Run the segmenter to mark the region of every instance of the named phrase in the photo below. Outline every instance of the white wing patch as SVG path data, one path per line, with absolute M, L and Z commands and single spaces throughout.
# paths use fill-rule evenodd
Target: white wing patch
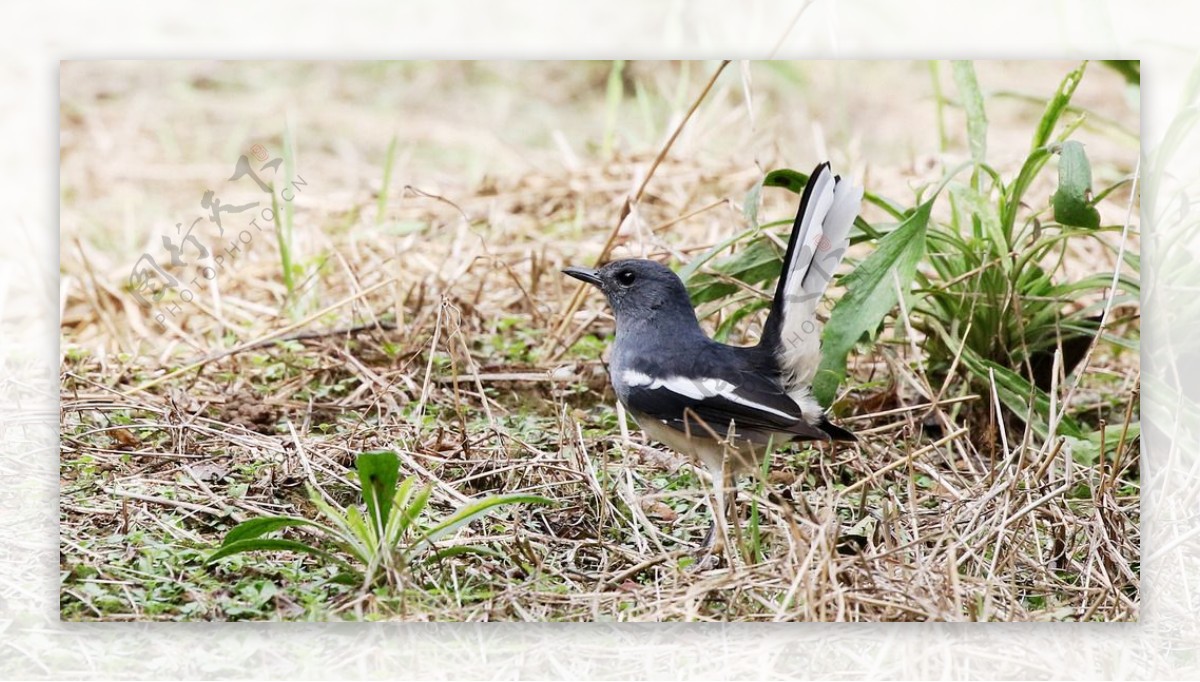
M 763 412 L 770 413 L 789 420 L 796 420 L 795 415 L 750 400 L 738 394 L 736 385 L 724 380 L 713 378 L 690 378 L 679 376 L 660 378 L 654 378 L 635 370 L 625 370 L 622 375 L 623 382 L 629 386 L 644 387 L 650 390 L 665 389 L 679 395 L 695 400 L 702 400 L 714 397 L 720 397 L 735 403 Z

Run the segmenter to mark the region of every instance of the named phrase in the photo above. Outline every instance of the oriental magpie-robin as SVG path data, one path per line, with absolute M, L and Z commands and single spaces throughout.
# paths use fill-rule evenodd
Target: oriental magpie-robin
M 861 206 L 863 190 L 833 174 L 827 162 L 815 168 L 803 193 L 768 316 L 757 346 L 733 347 L 712 340 L 702 331 L 684 284 L 674 272 L 658 262 L 639 259 L 614 260 L 597 269 L 570 267 L 564 273 L 598 287 L 606 295 L 616 317 L 616 334 L 610 358 L 609 374 L 618 398 L 649 436 L 684 454 L 699 459 L 713 476 L 714 486 L 724 489 L 727 476 L 759 465 L 771 440 L 776 444 L 794 440 L 854 441 L 853 434 L 831 423 L 811 393 L 811 384 L 820 360 L 820 328 L 815 309 L 848 246 L 849 232 Z M 726 502 L 718 493 L 715 517 L 723 514 Z

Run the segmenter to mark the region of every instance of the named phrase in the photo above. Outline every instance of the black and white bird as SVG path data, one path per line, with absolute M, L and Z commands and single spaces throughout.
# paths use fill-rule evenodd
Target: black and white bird
M 728 477 L 760 465 L 770 442 L 778 446 L 791 441 L 854 441 L 853 434 L 831 423 L 810 390 L 820 359 L 820 328 L 816 308 L 848 246 L 850 230 L 861 206 L 863 189 L 833 174 L 826 162 L 812 172 L 802 196 L 770 310 L 757 346 L 737 347 L 713 341 L 702 331 L 685 285 L 675 273 L 658 262 L 640 259 L 614 260 L 597 269 L 570 267 L 564 273 L 598 287 L 606 296 L 615 314 L 616 330 L 609 366 L 611 380 L 619 400 L 651 438 L 700 461 L 708 470 L 718 491 L 714 519 L 725 514 Z

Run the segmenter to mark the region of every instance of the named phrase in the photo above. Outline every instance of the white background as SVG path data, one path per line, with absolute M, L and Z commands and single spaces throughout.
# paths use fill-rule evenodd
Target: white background
M 1194 257 L 1174 266 L 1157 254 L 1188 254 L 1200 247 L 1185 200 L 1166 218 L 1145 217 L 1143 418 L 1154 426 L 1145 436 L 1142 623 L 1118 625 L 1025 624 L 1010 626 L 946 625 L 691 625 L 147 624 L 62 624 L 58 623 L 57 496 L 58 296 L 57 61 L 82 58 L 764 58 L 1005 58 L 1072 57 L 1143 59 L 1143 168 L 1167 151 L 1180 151 L 1142 195 L 1157 192 L 1160 207 L 1200 188 L 1195 135 L 1159 145 L 1172 122 L 1188 116 L 1184 84 L 1197 62 L 1197 10 L 1189 1 L 1006 0 L 1002 2 L 847 0 L 802 1 L 557 1 L 363 2 L 339 5 L 303 1 L 179 3 L 111 1 L 100 3 L 41 2 L 0 9 L 0 438 L 0 677 L 167 678 L 467 677 L 472 678 L 779 678 L 829 676 L 848 678 L 1141 678 L 1200 676 L 1200 457 L 1196 370 L 1176 362 L 1196 343 L 1195 320 L 1179 316 L 1200 286 Z

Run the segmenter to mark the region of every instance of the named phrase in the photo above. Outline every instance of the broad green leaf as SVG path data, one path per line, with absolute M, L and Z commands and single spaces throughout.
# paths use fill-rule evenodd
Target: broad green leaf
M 758 284 L 778 277 L 782 261 L 782 254 L 772 241 L 764 238 L 753 241 L 739 252 L 713 265 L 711 269 L 718 274 L 700 273 L 690 279 L 692 302 L 697 305 L 722 298 L 739 290 L 738 285 L 728 282 L 723 278 L 732 278 L 750 284 Z
M 987 121 L 983 97 L 978 84 L 972 62 L 968 61 L 953 61 L 952 66 L 954 79 L 959 91 L 962 103 L 966 114 L 968 141 L 972 159 L 976 165 L 983 164 L 986 158 L 987 134 Z
M 765 187 L 779 187 L 784 188 L 798 195 L 802 194 L 810 175 L 790 169 L 778 169 L 768 173 L 760 184 Z M 905 218 L 908 211 L 901 205 L 886 198 L 869 191 L 864 191 L 864 200 L 875 205 L 886 212 L 894 218 L 899 220 Z M 866 222 L 858 218 L 854 225 L 871 238 L 879 237 Z
M 802 195 L 809 178 L 808 174 L 790 169 L 778 169 L 770 172 L 765 176 L 761 184 L 765 187 L 779 187 L 784 188 L 798 195 Z
M 522 504 L 554 504 L 553 500 L 541 496 L 521 494 L 512 494 L 489 497 L 467 505 L 457 511 L 452 515 L 427 530 L 418 542 L 414 543 L 413 548 L 415 550 L 428 543 L 452 532 L 462 526 L 484 515 L 492 509 L 503 505 Z
M 227 545 L 232 543 L 259 537 L 273 531 L 288 527 L 311 526 L 329 530 L 312 521 L 297 517 L 271 516 L 246 520 L 231 529 L 226 535 L 222 544 Z
M 375 451 L 359 454 L 356 464 L 363 496 L 368 510 L 368 519 L 377 537 L 382 537 L 389 518 L 397 483 L 399 470 L 399 458 L 393 451 Z
M 211 563 L 228 556 L 242 552 L 255 551 L 289 551 L 310 554 L 341 565 L 347 565 L 345 561 L 325 551 L 298 541 L 268 538 L 253 538 L 224 544 L 208 557 L 207 563 Z
M 828 405 L 845 375 L 847 354 L 864 334 L 874 335 L 880 324 L 897 302 L 897 281 L 901 292 L 907 292 L 919 262 L 925 253 L 925 236 L 933 202 L 932 198 L 917 208 L 916 212 L 893 231 L 879 241 L 876 250 L 840 281 L 847 291 L 834 307 L 823 334 L 821 363 L 814 381 L 814 395 L 821 404 Z
M 1062 144 L 1058 172 L 1058 188 L 1052 198 L 1055 220 L 1064 225 L 1092 228 L 1100 226 L 1100 214 L 1090 201 L 1092 181 L 1091 168 L 1082 144 L 1074 140 L 1068 140 Z

